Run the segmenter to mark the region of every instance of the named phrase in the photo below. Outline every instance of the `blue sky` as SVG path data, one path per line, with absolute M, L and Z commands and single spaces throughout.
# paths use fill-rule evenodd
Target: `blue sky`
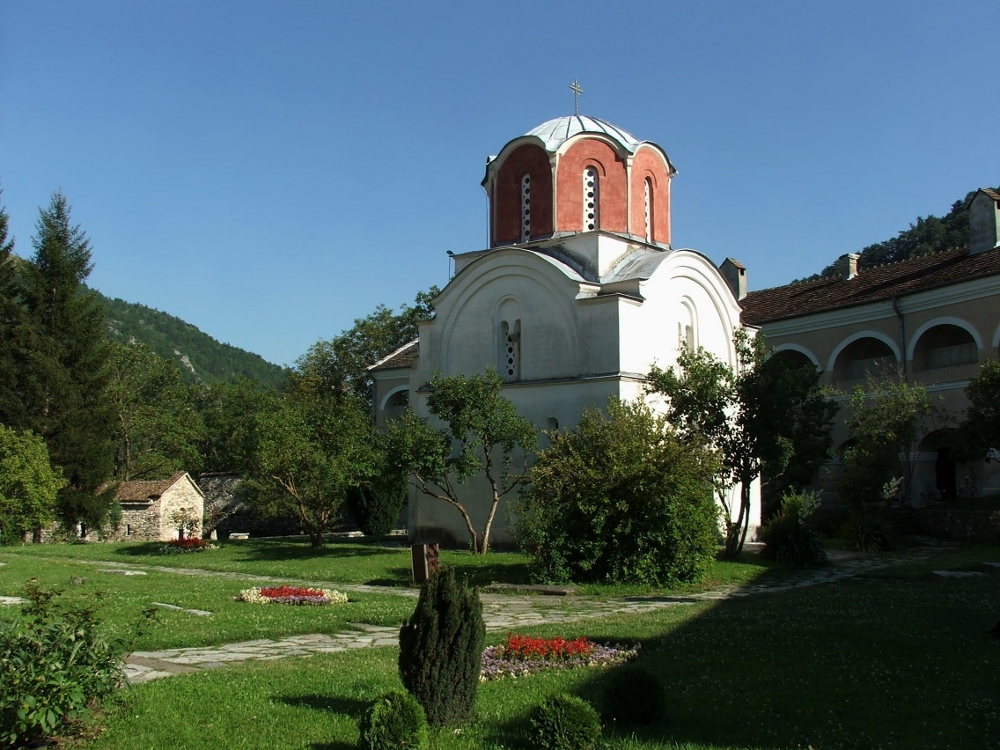
M 775 286 L 815 272 L 839 255 L 892 236 L 919 215 L 941 214 L 970 189 L 1000 184 L 1000 102 L 994 63 L 1000 5 L 980 2 L 530 2 L 383 3 L 283 2 L 60 2 L 5 0 L 0 5 L 0 180 L 20 255 L 29 256 L 37 211 L 61 187 L 92 242 L 95 269 L 90 282 L 103 293 L 171 312 L 221 340 L 289 365 L 315 341 L 330 338 L 381 303 L 397 307 L 423 288 L 447 282 L 447 253 L 481 249 L 486 243 L 486 200 L 480 185 L 486 156 L 546 119 L 573 112 L 569 82 L 578 77 L 584 89 L 580 109 L 663 146 L 680 172 L 673 183 L 674 246 L 697 248 L 717 262 L 734 256 L 747 266 L 750 289 Z

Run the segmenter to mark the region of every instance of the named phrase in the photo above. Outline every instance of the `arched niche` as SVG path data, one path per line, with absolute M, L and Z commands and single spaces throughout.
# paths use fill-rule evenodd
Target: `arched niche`
M 978 363 L 980 344 L 967 325 L 949 321 L 926 326 L 917 332 L 911 345 L 910 357 L 915 371 L 925 371 Z
M 898 352 L 882 336 L 862 335 L 844 343 L 834 355 L 831 370 L 836 381 L 860 381 L 871 375 L 873 376 L 890 371 L 899 364 Z
M 807 364 L 818 370 L 822 370 L 818 358 L 808 349 L 796 344 L 783 344 L 776 347 L 770 355 L 771 359 L 777 359 L 790 365 L 797 366 L 803 366 Z

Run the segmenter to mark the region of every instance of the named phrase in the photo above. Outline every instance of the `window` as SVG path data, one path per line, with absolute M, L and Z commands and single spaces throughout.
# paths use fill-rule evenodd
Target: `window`
M 505 381 L 517 381 L 520 376 L 520 320 L 514 320 L 513 322 L 503 321 L 501 325 L 501 341 L 502 345 L 501 352 L 500 370 Z
M 652 206 L 652 184 L 651 179 L 647 177 L 644 182 L 644 206 L 645 238 L 650 245 L 653 241 Z
M 527 242 L 530 238 L 530 226 L 531 178 L 530 174 L 524 174 L 521 180 L 521 242 Z
M 587 167 L 583 174 L 583 225 L 586 231 L 596 230 L 599 226 L 599 185 L 598 172 L 595 167 Z

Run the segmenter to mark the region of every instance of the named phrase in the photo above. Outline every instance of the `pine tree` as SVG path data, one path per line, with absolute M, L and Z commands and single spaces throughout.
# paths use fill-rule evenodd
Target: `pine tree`
M 458 725 L 470 718 L 479 682 L 485 633 L 481 604 L 477 591 L 456 583 L 453 568 L 443 568 L 432 576 L 422 587 L 416 610 L 400 632 L 399 668 L 403 684 L 424 708 L 429 723 L 434 726 Z
M 61 192 L 56 192 L 48 208 L 40 211 L 33 242 L 35 254 L 24 270 L 24 304 L 26 315 L 28 361 L 21 374 L 20 391 L 26 414 L 24 425 L 46 440 L 54 466 L 60 467 L 69 484 L 60 492 L 56 508 L 65 526 L 80 522 L 96 527 L 103 521 L 111 500 L 108 492 L 98 495 L 95 490 L 111 476 L 114 450 L 110 437 L 111 415 L 105 392 L 108 376 L 109 347 L 105 339 L 103 309 L 93 293 L 82 286 L 92 269 L 89 241 L 81 228 L 70 223 L 70 207 Z
M 19 425 L 25 421 L 23 404 L 19 394 L 19 372 L 23 363 L 23 348 L 19 339 L 24 331 L 24 314 L 18 286 L 17 260 L 13 253 L 14 239 L 8 237 L 8 214 L 0 204 L 0 424 Z

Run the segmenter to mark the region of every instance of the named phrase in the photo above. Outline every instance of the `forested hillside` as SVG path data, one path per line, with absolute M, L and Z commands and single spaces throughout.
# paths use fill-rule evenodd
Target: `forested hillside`
M 233 382 L 242 376 L 257 380 L 262 384 L 277 385 L 284 380 L 283 368 L 266 361 L 258 355 L 216 340 L 192 325 L 176 317 L 142 305 L 109 298 L 96 292 L 105 309 L 108 337 L 122 343 L 141 342 L 151 347 L 157 354 L 178 364 L 187 382 L 200 382 L 208 384 L 223 381 Z
M 964 198 L 953 203 L 948 213 L 941 217 L 933 215 L 918 217 L 907 229 L 900 231 L 896 237 L 867 246 L 860 253 L 859 267 L 863 269 L 909 259 L 969 245 L 969 207 L 976 191 L 967 194 Z M 835 261 L 818 274 L 804 280 L 831 276 L 838 273 Z

